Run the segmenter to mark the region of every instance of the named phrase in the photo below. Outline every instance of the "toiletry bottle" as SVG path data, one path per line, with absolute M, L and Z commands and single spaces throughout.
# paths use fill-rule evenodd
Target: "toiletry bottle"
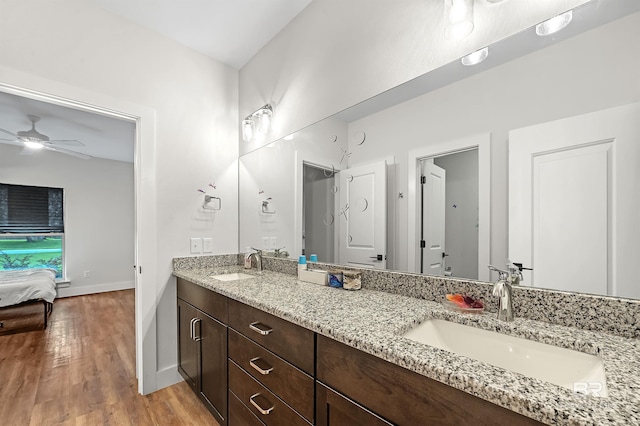
M 305 256 L 304 255 L 300 255 L 299 257 L 298 266 L 298 276 L 300 275 L 300 271 L 303 270 L 307 270 L 307 261 Z

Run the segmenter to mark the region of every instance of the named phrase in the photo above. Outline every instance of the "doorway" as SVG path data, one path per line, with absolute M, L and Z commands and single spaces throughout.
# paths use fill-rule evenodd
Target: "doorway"
M 478 280 L 479 177 L 478 168 L 478 147 L 471 149 L 420 159 L 421 176 L 420 180 L 421 188 L 420 193 L 421 216 L 420 273 L 443 276 L 452 276 Z
M 327 263 L 335 263 L 335 201 L 336 187 L 334 170 L 305 163 L 303 165 L 303 181 L 302 254 L 307 255 L 316 254 L 319 261 Z
M 135 123 L 134 162 L 134 211 L 135 259 L 136 271 L 134 277 L 135 287 L 136 372 L 139 393 L 146 394 L 157 390 L 156 327 L 157 294 L 155 286 L 156 278 L 156 260 L 153 249 L 156 245 L 156 222 L 155 207 L 156 203 L 155 182 L 143 178 L 143 169 L 145 176 L 154 176 L 156 168 L 155 159 L 155 111 L 149 108 L 110 97 L 106 95 L 17 73 L 12 75 L 8 73 L 0 83 L 0 91 L 18 96 L 106 116 L 125 120 Z M 141 266 L 145 264 L 145 274 L 143 279 Z

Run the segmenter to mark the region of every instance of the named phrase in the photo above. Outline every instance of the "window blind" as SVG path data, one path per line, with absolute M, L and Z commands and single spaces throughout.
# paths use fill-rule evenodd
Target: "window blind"
M 0 233 L 64 233 L 63 201 L 63 189 L 56 188 L 29 186 L 6 184 L 0 184 Z

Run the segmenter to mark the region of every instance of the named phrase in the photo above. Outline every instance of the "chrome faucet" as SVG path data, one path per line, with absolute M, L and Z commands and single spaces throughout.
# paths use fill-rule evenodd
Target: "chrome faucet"
M 501 270 L 491 265 L 487 265 L 490 270 L 498 272 L 499 278 L 494 285 L 492 292 L 493 296 L 499 297 L 499 305 L 497 315 L 497 319 L 505 321 L 513 321 L 514 318 L 513 313 L 512 290 L 512 285 L 518 285 L 522 278 L 521 267 L 515 266 L 512 267 L 510 262 L 507 263 L 509 271 Z
M 249 260 L 254 259 L 255 259 L 256 263 L 257 271 L 262 273 L 263 269 L 262 258 L 262 250 L 260 250 L 252 248 L 253 250 L 257 250 L 253 253 L 250 253 L 248 256 Z

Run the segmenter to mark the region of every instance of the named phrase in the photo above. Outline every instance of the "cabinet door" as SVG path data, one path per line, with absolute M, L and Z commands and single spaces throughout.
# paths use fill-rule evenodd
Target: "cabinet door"
M 357 425 L 376 426 L 386 426 L 393 425 L 359 405 L 318 382 L 316 382 L 316 426 L 353 426 Z
M 180 299 L 177 300 L 178 330 L 178 369 L 185 380 L 194 390 L 197 389 L 198 373 L 198 343 L 192 337 L 192 320 L 197 317 L 197 310 L 187 303 Z
M 200 346 L 200 393 L 202 398 L 211 405 L 215 411 L 214 414 L 220 423 L 224 424 L 227 417 L 227 327 L 214 319 L 201 312 L 198 312 L 198 321 L 196 327 L 196 338 L 199 342 Z

